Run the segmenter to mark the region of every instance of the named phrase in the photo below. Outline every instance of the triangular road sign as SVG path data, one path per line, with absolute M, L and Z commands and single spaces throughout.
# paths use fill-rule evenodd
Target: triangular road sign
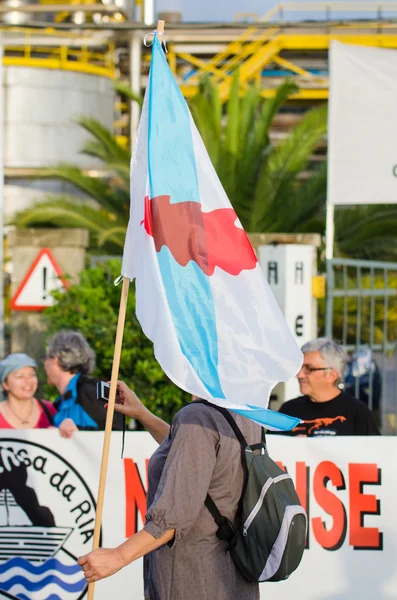
M 27 273 L 11 301 L 11 307 L 13 310 L 34 311 L 39 311 L 54 304 L 54 299 L 51 295 L 51 291 L 69 288 L 69 283 L 64 279 L 63 274 L 52 253 L 48 248 L 44 248 L 39 253 Z

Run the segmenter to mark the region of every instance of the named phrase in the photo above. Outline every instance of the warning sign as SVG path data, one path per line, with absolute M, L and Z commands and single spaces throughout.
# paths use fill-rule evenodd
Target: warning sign
M 64 278 L 61 270 L 50 250 L 44 247 L 40 252 L 34 261 L 11 301 L 11 307 L 13 310 L 34 311 L 39 311 L 54 304 L 54 299 L 50 292 L 57 290 L 66 289 L 70 286 Z

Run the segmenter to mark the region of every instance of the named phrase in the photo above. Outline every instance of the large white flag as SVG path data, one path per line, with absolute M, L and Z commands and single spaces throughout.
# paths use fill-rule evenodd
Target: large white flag
M 330 86 L 328 140 L 328 203 L 336 205 L 341 204 L 360 204 L 397 203 L 397 51 L 345 44 L 333 40 L 330 50 Z
M 250 417 L 275 428 L 288 429 L 296 425 L 296 420 L 267 410 L 270 392 L 276 383 L 293 377 L 300 368 L 302 355 L 264 277 L 252 247 L 218 179 L 183 97 L 169 68 L 157 36 L 154 41 L 149 84 L 145 97 L 131 171 L 131 211 L 124 252 L 122 272 L 125 277 L 136 278 L 137 315 L 144 332 L 154 343 L 155 355 L 166 374 L 181 388 L 195 395 L 224 406 L 250 412 Z

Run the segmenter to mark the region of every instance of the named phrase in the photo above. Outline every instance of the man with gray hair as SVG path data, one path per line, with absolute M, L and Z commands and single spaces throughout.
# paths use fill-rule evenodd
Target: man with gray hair
M 58 411 L 53 419 L 55 426 L 65 418 L 71 419 L 76 427 L 83 430 L 105 430 L 106 410 L 103 403 L 97 399 L 96 386 L 98 380 L 89 375 L 95 367 L 95 354 L 85 338 L 79 331 L 63 330 L 53 336 L 49 341 L 44 361 L 44 366 L 46 371 L 48 383 L 54 385 L 58 390 L 60 395 L 55 402 L 55 407 Z M 114 414 L 113 429 L 123 429 L 123 420 L 121 414 Z
M 342 391 L 346 365 L 346 353 L 343 347 L 332 340 L 327 338 L 319 338 L 305 344 L 301 349 L 304 355 L 303 365 L 297 376 L 302 396 L 284 403 L 280 408 L 280 412 L 300 418 L 303 422 L 296 427 L 290 434 L 304 436 L 364 435 L 379 435 L 379 431 L 371 413 L 365 404 L 346 392 Z

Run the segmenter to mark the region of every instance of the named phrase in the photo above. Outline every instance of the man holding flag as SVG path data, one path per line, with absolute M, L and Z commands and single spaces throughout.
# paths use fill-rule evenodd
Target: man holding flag
M 175 384 L 193 395 L 230 410 L 250 445 L 261 442 L 261 425 L 277 430 L 292 429 L 300 420 L 267 409 L 270 393 L 276 383 L 293 377 L 300 368 L 302 357 L 259 266 L 253 249 L 218 179 L 183 98 L 168 66 L 159 39 L 155 34 L 149 83 L 146 93 L 131 170 L 131 211 L 124 252 L 122 273 L 125 278 L 136 279 L 136 312 L 144 333 L 153 341 L 156 358 L 165 372 Z M 132 391 L 119 384 L 123 404 L 115 409 L 140 420 L 161 445 L 149 462 L 148 512 L 144 529 L 113 550 L 99 549 L 79 559 L 89 583 L 111 575 L 130 562 L 149 553 L 146 571 L 146 597 L 152 600 L 212 599 L 223 600 L 256 600 L 259 596 L 258 584 L 245 580 L 225 550 L 225 543 L 216 537 L 217 526 L 204 504 L 208 491 L 224 515 L 233 522 L 242 492 L 244 478 L 240 445 L 224 417 L 209 406 L 193 402 L 177 413 L 171 428 L 146 411 Z

